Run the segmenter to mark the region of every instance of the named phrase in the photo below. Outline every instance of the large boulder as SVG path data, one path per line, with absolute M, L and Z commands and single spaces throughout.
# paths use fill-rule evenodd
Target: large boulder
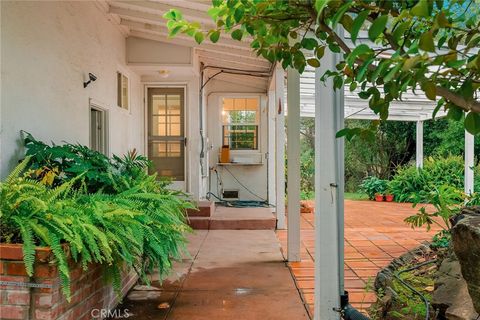
M 461 272 L 467 284 L 468 290 L 475 309 L 477 313 L 480 313 L 480 206 L 476 207 L 468 208 L 463 209 L 460 215 L 455 220 L 455 224 L 452 231 L 453 248 L 461 267 Z
M 435 277 L 435 290 L 434 290 L 431 303 L 433 308 L 437 311 L 438 319 L 459 320 L 470 320 L 477 319 L 478 315 L 475 311 L 468 291 L 466 282 L 463 278 L 460 269 L 460 265 L 454 253 L 449 253 L 442 261 Z

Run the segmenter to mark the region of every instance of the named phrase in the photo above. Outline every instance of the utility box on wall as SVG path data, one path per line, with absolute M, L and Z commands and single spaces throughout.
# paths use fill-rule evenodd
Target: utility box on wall
M 239 198 L 239 190 L 237 189 L 224 189 L 222 194 L 222 198 L 226 200 L 238 200 Z

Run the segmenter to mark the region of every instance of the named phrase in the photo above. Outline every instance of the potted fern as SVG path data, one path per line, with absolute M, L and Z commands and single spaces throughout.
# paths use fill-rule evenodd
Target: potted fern
M 60 287 L 68 305 L 71 298 L 71 285 L 77 272 L 85 272 L 100 267 L 103 271 L 103 278 L 109 280 L 119 295 L 125 273 L 134 273 L 148 282 L 147 274 L 157 269 L 162 276 L 169 272 L 172 260 L 180 258 L 186 241 L 185 234 L 191 230 L 186 223 L 185 210 L 193 207 L 183 194 L 168 189 L 152 175 L 146 173 L 143 159 L 133 153 L 121 158 L 109 159 L 83 146 L 68 145 L 66 157 L 75 156 L 83 161 L 69 163 L 61 160 L 61 146 L 51 147 L 33 140 L 30 135 L 27 147 L 29 155 L 0 185 L 0 226 L 2 239 L 0 259 L 15 259 L 22 258 L 24 266 L 23 274 L 35 278 L 43 261 L 54 267 L 53 276 L 60 278 Z M 72 174 L 71 168 L 90 161 L 88 171 Z M 101 180 L 88 173 L 92 171 L 99 171 L 99 166 L 106 166 L 106 171 Z M 54 178 L 44 179 L 46 172 L 55 172 Z M 77 287 L 89 283 L 75 283 Z

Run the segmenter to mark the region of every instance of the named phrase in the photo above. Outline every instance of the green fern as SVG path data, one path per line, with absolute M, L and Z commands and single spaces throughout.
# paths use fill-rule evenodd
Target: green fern
M 69 258 L 80 263 L 85 271 L 92 263 L 104 265 L 106 278 L 111 280 L 114 287 L 117 291 L 121 288 L 121 271 L 134 269 L 142 279 L 147 280 L 147 274 L 157 268 L 163 278 L 171 269 L 172 260 L 180 258 L 183 252 L 186 241 L 185 236 L 190 230 L 186 223 L 185 209 L 193 207 L 184 194 L 168 190 L 162 182 L 157 181 L 155 175 L 148 175 L 130 164 L 123 166 L 123 170 L 139 173 L 133 178 L 119 178 L 110 173 L 109 180 L 114 178 L 117 192 L 113 194 L 102 193 L 100 189 L 92 193 L 86 182 L 87 173 L 79 173 L 53 187 L 46 186 L 35 180 L 30 179 L 31 175 L 21 176 L 28 166 L 30 160 L 28 156 L 20 165 L 16 167 L 5 181 L 0 183 L 0 227 L 2 239 L 10 239 L 15 243 L 23 243 L 24 261 L 28 275 L 34 274 L 35 246 L 49 246 L 52 250 L 59 273 L 63 294 L 70 300 Z M 77 146 L 85 155 L 92 152 Z M 39 145 L 41 150 L 47 146 Z

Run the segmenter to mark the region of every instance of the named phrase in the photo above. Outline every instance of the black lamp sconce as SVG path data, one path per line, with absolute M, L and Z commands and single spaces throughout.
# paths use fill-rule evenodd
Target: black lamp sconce
M 89 79 L 89 80 L 83 83 L 84 88 L 85 88 L 92 82 L 93 82 L 97 80 L 97 78 L 94 74 L 90 73 L 88 73 Z

